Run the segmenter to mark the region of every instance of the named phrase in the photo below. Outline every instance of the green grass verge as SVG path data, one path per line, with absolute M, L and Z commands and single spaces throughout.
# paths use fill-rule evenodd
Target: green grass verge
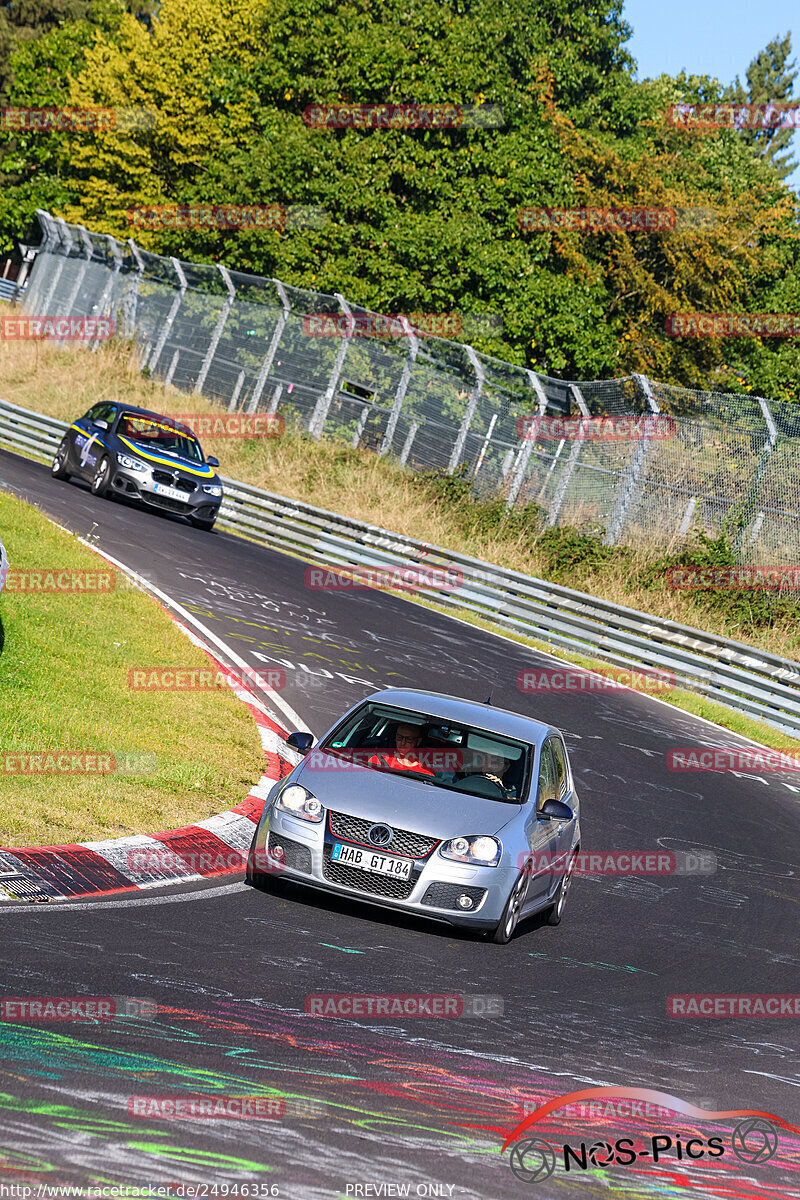
M 129 667 L 158 666 L 209 668 L 209 659 L 180 633 L 165 612 L 138 589 L 129 587 L 108 592 L 59 594 L 5 590 L 0 596 L 3 644 L 0 659 L 0 845 L 17 846 L 108 838 L 181 826 L 240 803 L 261 775 L 264 763 L 258 730 L 248 709 L 225 687 L 208 691 L 139 692 L 128 688 Z M 96 572 L 107 569 L 103 560 L 31 506 L 0 492 L 0 532 L 14 572 L 54 568 Z M 7 773 L 19 766 L 9 755 L 44 751 L 94 752 L 113 755 L 119 769 L 111 773 L 52 775 Z

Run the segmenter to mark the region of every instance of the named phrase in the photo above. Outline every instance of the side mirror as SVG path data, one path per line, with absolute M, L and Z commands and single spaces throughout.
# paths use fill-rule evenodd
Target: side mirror
M 212 456 L 206 459 L 207 465 L 208 465 L 214 468 L 218 468 L 220 464 L 217 458 Z
M 97 428 L 104 431 L 108 430 L 109 426 L 107 421 L 100 419 L 92 421 L 92 424 Z
M 573 813 L 571 809 L 565 804 L 560 801 L 550 798 L 544 802 L 539 811 L 539 815 L 546 818 L 567 821 L 572 819 Z
M 312 734 L 308 732 L 295 732 L 290 734 L 286 740 L 286 744 L 297 751 L 301 755 L 305 756 L 314 744 L 314 738 Z

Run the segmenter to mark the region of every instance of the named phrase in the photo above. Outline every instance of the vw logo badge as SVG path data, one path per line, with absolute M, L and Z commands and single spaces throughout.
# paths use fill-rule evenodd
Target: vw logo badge
M 368 830 L 368 840 L 374 845 L 383 847 L 389 845 L 393 839 L 394 835 L 393 829 L 387 825 L 382 823 L 376 823 Z

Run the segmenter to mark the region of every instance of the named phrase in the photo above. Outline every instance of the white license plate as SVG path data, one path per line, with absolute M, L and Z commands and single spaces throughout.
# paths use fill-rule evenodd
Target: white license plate
M 159 494 L 171 499 L 185 502 L 189 494 L 178 489 L 158 483 L 153 484 L 153 491 Z
M 332 857 L 335 861 L 374 873 L 389 875 L 393 877 L 406 880 L 410 877 L 412 866 L 411 860 L 391 857 L 347 845 L 336 843 L 333 848 Z

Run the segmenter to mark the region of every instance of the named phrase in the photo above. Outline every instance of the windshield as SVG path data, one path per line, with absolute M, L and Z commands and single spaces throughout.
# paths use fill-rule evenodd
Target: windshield
M 448 722 L 420 712 L 381 704 L 367 703 L 338 727 L 306 760 L 309 766 L 327 770 L 346 769 L 356 766 L 405 776 L 449 790 L 518 804 L 527 794 L 531 746 L 467 724 Z
M 125 437 L 136 443 L 139 448 L 151 453 L 172 455 L 201 465 L 205 461 L 199 443 L 189 431 L 185 431 L 165 418 L 160 420 L 126 412 L 120 419 L 116 432 L 118 436 Z

